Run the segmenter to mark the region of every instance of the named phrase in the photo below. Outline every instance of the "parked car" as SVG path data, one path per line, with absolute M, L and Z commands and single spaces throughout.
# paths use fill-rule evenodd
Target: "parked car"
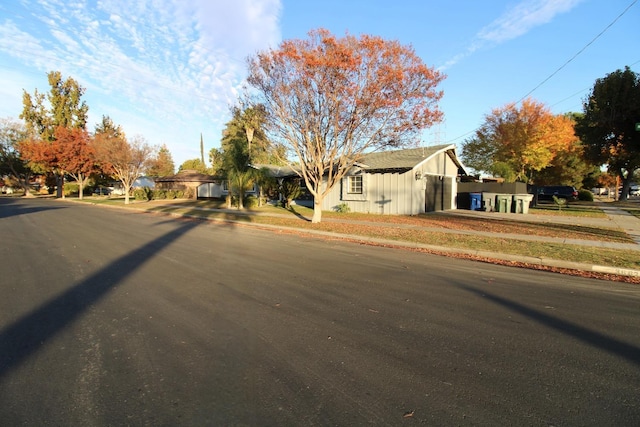
M 628 195 L 631 197 L 632 196 L 639 196 L 640 194 L 640 186 L 637 184 L 631 184 L 629 187 L 629 191 Z M 621 196 L 622 196 L 622 188 L 621 186 L 618 190 L 618 195 Z
M 578 193 L 575 187 L 569 186 L 543 186 L 538 188 L 538 201 L 552 201 L 554 195 L 558 198 L 566 199 L 568 201 L 575 201 L 578 197 Z

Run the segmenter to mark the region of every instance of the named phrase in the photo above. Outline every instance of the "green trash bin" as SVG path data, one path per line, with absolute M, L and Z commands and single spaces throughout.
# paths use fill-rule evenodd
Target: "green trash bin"
M 510 213 L 511 211 L 512 202 L 513 196 L 510 194 L 497 194 L 496 197 L 496 207 L 498 212 L 503 213 Z
M 482 199 L 483 207 L 484 211 L 489 212 L 494 212 L 497 210 L 496 203 L 496 199 L 497 193 L 483 192 L 482 195 Z
M 513 197 L 513 201 L 515 205 L 514 208 L 515 213 L 522 214 L 527 214 L 529 209 L 530 203 L 533 199 L 533 194 L 515 194 Z

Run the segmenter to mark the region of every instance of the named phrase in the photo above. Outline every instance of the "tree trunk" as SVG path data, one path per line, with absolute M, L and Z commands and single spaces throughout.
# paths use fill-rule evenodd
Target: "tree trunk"
M 59 198 L 63 198 L 64 200 L 64 176 L 63 176 L 56 174 L 56 197 Z
M 243 202 L 244 198 L 244 190 L 240 189 L 238 193 L 238 210 L 243 210 L 244 208 Z
M 314 196 L 314 210 L 311 223 L 319 223 L 321 222 L 322 210 L 321 211 L 322 203 L 322 199 L 320 199 L 316 196 L 315 198 Z
M 84 183 L 83 174 L 81 173 L 78 174 L 79 194 L 79 200 L 82 200 L 83 198 L 83 193 Z
M 31 193 L 31 189 L 29 183 L 29 178 L 20 179 L 18 176 L 18 181 L 21 187 L 23 188 L 24 192 L 24 197 L 30 198 L 35 196 Z

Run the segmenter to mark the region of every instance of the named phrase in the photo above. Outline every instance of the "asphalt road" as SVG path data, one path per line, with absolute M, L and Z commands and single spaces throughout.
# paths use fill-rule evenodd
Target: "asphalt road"
M 398 249 L 380 248 L 259 230 L 51 200 L 0 199 L 0 425 L 32 425 L 263 425 L 534 425 L 640 425 L 640 287 L 433 256 Z

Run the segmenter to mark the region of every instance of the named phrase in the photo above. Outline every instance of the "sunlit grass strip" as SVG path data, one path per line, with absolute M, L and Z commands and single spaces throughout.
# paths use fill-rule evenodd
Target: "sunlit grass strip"
M 213 211 L 188 208 L 178 208 L 159 205 L 155 211 L 166 213 L 174 213 L 205 218 L 294 228 L 302 231 L 307 230 L 321 231 L 362 237 L 436 246 L 523 256 L 538 258 L 563 260 L 571 262 L 604 265 L 634 269 L 640 268 L 640 253 L 636 251 L 626 251 L 587 246 L 526 241 L 515 239 L 506 239 L 499 236 L 481 236 L 408 228 L 347 223 L 325 222 L 314 224 L 304 220 L 263 215 L 247 215 L 239 213 Z
M 359 214 L 345 214 L 331 213 L 323 216 L 325 224 L 332 220 L 342 220 L 347 221 L 354 227 L 360 225 L 356 221 L 364 221 L 386 227 L 401 226 L 408 227 L 441 228 L 449 230 L 490 232 L 498 227 L 501 234 L 527 234 L 550 237 L 569 237 L 574 239 L 628 243 L 635 243 L 623 230 L 565 224 L 541 223 L 480 218 L 452 217 L 438 214 L 411 216 L 390 216 Z M 231 215 L 225 211 L 216 210 L 206 211 L 207 207 L 202 205 L 189 204 L 180 206 L 162 205 L 155 207 L 147 207 L 148 210 L 168 212 L 172 211 L 210 217 L 214 215 Z M 289 222 L 288 226 L 299 227 L 303 221 L 292 212 L 281 208 L 266 207 L 251 211 L 250 216 L 260 216 L 260 214 L 276 214 L 288 217 Z M 309 212 L 296 208 L 296 213 L 310 219 Z M 245 212 L 237 216 L 247 216 L 249 212 Z
M 557 206 L 553 205 L 539 205 L 535 207 L 531 207 L 529 210 L 529 214 L 534 214 L 554 216 L 571 217 L 573 216 L 578 217 L 582 217 L 603 218 L 607 215 L 600 209 L 593 206 L 574 206 L 570 204 L 570 205 L 559 210 Z

